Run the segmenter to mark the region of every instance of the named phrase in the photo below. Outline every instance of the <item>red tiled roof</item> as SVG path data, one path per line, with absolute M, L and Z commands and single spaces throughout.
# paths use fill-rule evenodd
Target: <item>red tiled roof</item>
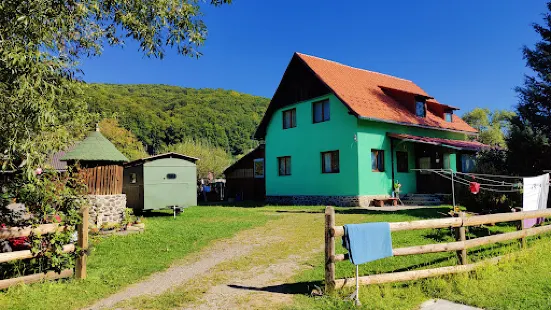
M 387 135 L 390 137 L 408 141 L 429 144 L 444 146 L 462 150 L 477 151 L 490 148 L 490 146 L 484 144 L 479 142 L 473 141 L 453 140 L 449 139 L 435 138 L 416 136 L 406 134 L 402 134 L 388 133 Z
M 474 133 L 478 132 L 457 116 L 453 115 L 452 122 L 448 122 L 427 109 L 426 117 L 418 117 L 405 106 L 394 99 L 383 91 L 384 88 L 391 89 L 428 98 L 431 103 L 439 103 L 431 97 L 422 89 L 411 81 L 371 71 L 355 68 L 332 61 L 298 53 L 296 55 L 331 89 L 340 100 L 359 116 L 376 120 L 398 123 L 402 124 L 423 126 Z M 446 108 L 455 109 L 450 106 L 442 105 Z

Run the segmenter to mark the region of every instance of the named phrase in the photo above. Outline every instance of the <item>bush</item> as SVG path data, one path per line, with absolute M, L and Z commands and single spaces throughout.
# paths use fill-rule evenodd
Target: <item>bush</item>
M 522 207 L 522 196 L 521 192 L 503 193 L 499 193 L 486 190 L 482 190 L 477 194 L 472 194 L 467 186 L 458 186 L 456 189 L 458 203 L 466 207 L 468 211 L 478 213 L 510 212 L 511 208 L 516 207 Z M 507 151 L 502 149 L 495 148 L 477 153 L 477 164 L 474 173 L 498 175 L 509 175 L 507 167 Z M 474 182 L 488 183 L 482 180 L 477 181 L 475 178 Z M 507 182 L 514 182 L 518 180 L 507 180 Z M 509 188 L 498 188 L 501 189 L 511 189 Z M 499 178 L 489 178 L 499 180 Z

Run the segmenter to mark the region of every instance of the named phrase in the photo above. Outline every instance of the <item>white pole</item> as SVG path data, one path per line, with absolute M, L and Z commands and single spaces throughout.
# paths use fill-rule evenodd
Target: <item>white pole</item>
M 456 203 L 455 200 L 454 183 L 454 173 L 452 169 L 450 169 L 451 175 L 451 181 L 452 185 L 451 183 L 452 189 L 452 197 L 454 212 L 455 212 Z

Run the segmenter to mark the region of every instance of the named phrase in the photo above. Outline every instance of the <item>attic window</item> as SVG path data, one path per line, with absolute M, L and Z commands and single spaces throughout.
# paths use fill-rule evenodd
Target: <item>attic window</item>
M 415 102 L 415 112 L 416 116 L 421 117 L 426 117 L 426 103 L 425 99 L 417 98 Z
M 453 122 L 453 112 L 449 111 L 451 112 L 445 112 L 444 114 L 444 118 L 446 122 Z

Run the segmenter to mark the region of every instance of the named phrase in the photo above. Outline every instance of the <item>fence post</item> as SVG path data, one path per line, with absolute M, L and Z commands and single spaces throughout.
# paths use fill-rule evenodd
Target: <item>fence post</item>
M 76 263 L 76 278 L 81 279 L 86 279 L 87 274 L 86 271 L 87 254 L 88 244 L 89 220 L 89 208 L 86 204 L 81 210 L 82 214 L 82 223 L 77 226 L 78 234 L 78 246 L 82 251 L 78 257 Z
M 466 229 L 464 225 L 463 227 L 463 222 L 461 226 L 456 228 L 456 240 L 459 241 L 466 241 Z M 456 252 L 459 259 L 461 265 L 466 265 L 468 264 L 467 249 L 463 249 Z M 461 212 L 460 211 L 459 216 L 464 220 L 465 216 L 465 212 Z
M 325 288 L 326 292 L 332 292 L 335 287 L 335 263 L 333 259 L 335 255 L 335 238 L 331 232 L 331 228 L 335 226 L 335 212 L 333 207 L 328 206 L 325 210 Z
M 521 237 L 519 241 L 520 241 L 521 248 L 526 248 L 526 237 Z M 520 220 L 519 224 L 516 226 L 518 226 L 518 230 L 524 230 L 524 220 Z

